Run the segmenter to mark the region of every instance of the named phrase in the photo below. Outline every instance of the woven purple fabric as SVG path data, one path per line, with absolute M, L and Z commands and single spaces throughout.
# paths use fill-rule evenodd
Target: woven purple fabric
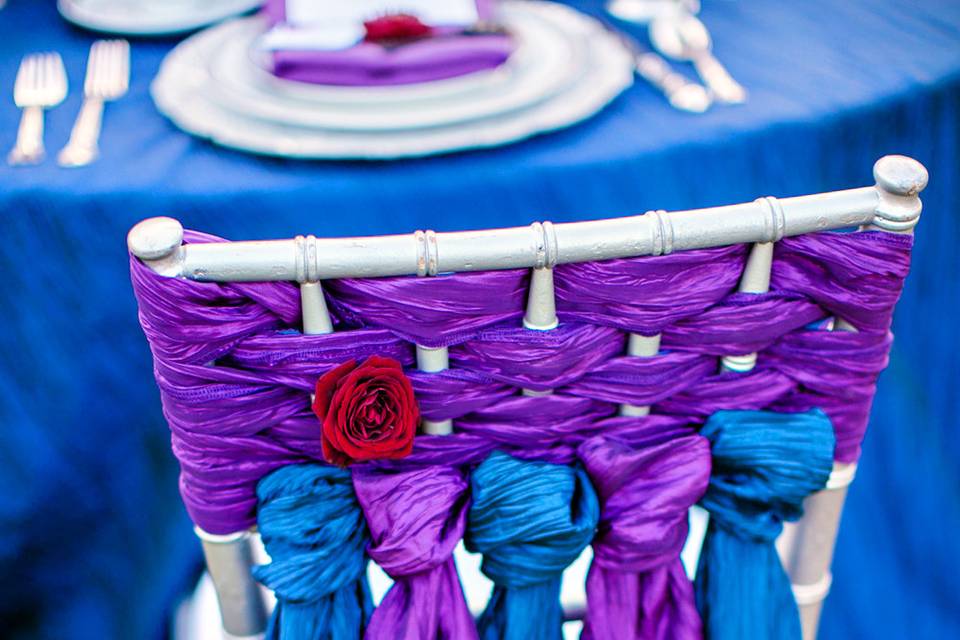
M 466 640 L 477 637 L 476 626 L 466 604 L 452 553 L 464 534 L 469 503 L 467 491 L 469 483 L 463 470 L 448 465 L 436 465 L 400 472 L 357 467 L 353 473 L 355 492 L 368 520 L 372 542 L 367 552 L 395 581 L 371 618 L 364 637 L 370 640 L 420 640 L 434 638 L 454 638 Z
M 747 252 L 742 246 L 556 268 L 555 276 L 560 329 L 545 333 L 519 329 L 529 277 L 525 270 L 436 276 L 324 282 L 337 333 L 308 337 L 299 334 L 299 292 L 289 283 L 219 284 L 166 279 L 131 258 L 132 281 L 140 306 L 140 318 L 155 358 L 155 373 L 181 468 L 181 492 L 192 519 L 207 532 L 230 533 L 255 523 L 255 485 L 262 476 L 282 465 L 321 459 L 319 424 L 309 407 L 309 391 L 319 375 L 347 359 L 375 354 L 396 358 L 408 368 L 414 365 L 414 343 L 450 346 L 451 370 L 434 375 L 409 371 L 424 418 L 453 419 L 456 435 L 443 438 L 419 436 L 412 457 L 376 466 L 399 471 L 421 464 L 476 464 L 496 448 L 520 458 L 570 464 L 585 441 L 606 431 L 619 402 L 653 405 L 653 412 L 696 425 L 719 409 L 765 409 L 799 411 L 822 406 L 836 427 L 838 461 L 857 459 L 877 376 L 887 361 L 890 317 L 909 266 L 912 237 L 878 232 L 822 233 L 777 242 L 770 293 L 756 296 L 735 293 Z M 663 351 L 656 357 L 644 359 L 623 356 L 627 330 L 645 334 L 662 332 Z M 718 356 L 759 351 L 758 367 L 748 374 L 718 373 Z M 837 313 L 852 323 L 860 333 L 830 332 L 807 327 Z M 549 397 L 522 397 L 517 388 L 554 389 Z M 219 241 L 212 237 L 188 232 L 186 242 Z
M 582 637 L 586 640 L 697 640 L 704 635 L 694 600 L 693 588 L 678 557 L 688 533 L 687 511 L 706 491 L 711 471 L 709 443 L 681 421 L 663 416 L 652 416 L 643 420 L 621 418 L 607 423 L 608 431 L 616 434 L 595 436 L 582 444 L 578 451 L 600 497 L 602 511 L 597 535 L 593 543 L 594 558 L 587 581 L 587 610 Z

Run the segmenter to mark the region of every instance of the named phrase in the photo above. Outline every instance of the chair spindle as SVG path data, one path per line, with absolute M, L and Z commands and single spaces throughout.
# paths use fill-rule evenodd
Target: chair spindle
M 432 348 L 416 345 L 417 368 L 422 372 L 433 373 L 443 371 L 449 368 L 449 356 L 447 347 Z M 430 435 L 450 435 L 453 431 L 452 419 L 448 419 L 437 421 L 423 419 L 421 425 L 423 433 Z
M 556 309 L 553 266 L 555 266 L 557 257 L 557 240 L 553 225 L 549 221 L 530 225 L 535 237 L 535 248 L 536 264 L 532 269 L 526 309 L 523 321 L 523 325 L 526 329 L 540 331 L 554 330 L 559 324 Z M 553 390 L 522 389 L 522 395 L 532 397 L 550 395 Z
M 195 526 L 195 533 L 201 540 L 207 567 L 214 585 L 221 613 L 223 630 L 233 638 L 261 638 L 266 627 L 267 615 L 259 583 L 254 580 L 251 571 L 253 560 L 250 532 L 245 531 L 227 535 L 213 535 Z
M 313 282 L 305 282 L 300 284 L 303 329 L 304 335 L 318 335 L 332 333 L 333 329 L 331 318 L 326 303 L 321 283 L 318 281 Z
M 631 333 L 628 338 L 627 351 L 627 355 L 646 358 L 655 357 L 659 352 L 661 339 L 661 335 L 645 336 L 639 334 Z M 650 411 L 650 406 L 641 406 L 626 404 L 622 404 L 619 409 L 619 414 L 623 416 L 640 417 L 649 415 Z
M 771 272 L 773 259 L 774 241 L 755 243 L 752 247 L 739 286 L 738 291 L 742 293 L 755 294 L 763 294 L 769 291 Z M 755 367 L 757 359 L 757 353 L 747 353 L 749 354 L 728 355 L 721 358 L 721 370 L 743 373 L 749 372 Z M 772 212 L 780 211 L 780 206 L 776 198 L 768 197 L 755 201 L 760 205 L 768 208 Z

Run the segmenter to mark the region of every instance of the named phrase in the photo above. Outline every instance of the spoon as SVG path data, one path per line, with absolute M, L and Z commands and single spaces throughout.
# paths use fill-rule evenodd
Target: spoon
M 665 95 L 672 106 L 679 110 L 694 113 L 703 113 L 709 108 L 713 100 L 711 94 L 702 85 L 690 81 L 672 70 L 667 62 L 660 56 L 652 52 L 635 54 L 635 67 L 636 73 L 661 90 Z
M 601 17 L 600 23 L 623 44 L 633 57 L 635 73 L 661 91 L 673 107 L 679 110 L 694 113 L 704 113 L 710 106 L 714 99 L 708 90 L 698 83 L 691 81 L 674 71 L 663 57 L 641 45 L 632 37 Z
M 727 103 L 742 103 L 746 101 L 747 92 L 727 71 L 711 52 L 711 38 L 704 24 L 694 15 L 673 15 L 656 17 L 650 25 L 650 37 L 653 44 L 661 53 L 676 60 L 692 62 L 697 72 L 719 101 Z

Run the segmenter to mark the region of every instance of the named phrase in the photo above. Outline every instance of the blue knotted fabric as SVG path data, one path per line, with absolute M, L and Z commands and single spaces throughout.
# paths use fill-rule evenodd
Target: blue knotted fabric
M 369 537 L 362 511 L 354 493 L 350 471 L 313 464 L 284 466 L 262 479 L 257 486 L 258 504 L 258 527 L 272 562 L 254 569 L 254 576 L 277 594 L 277 603 L 266 632 L 266 640 L 359 640 L 374 608 L 366 576 L 367 558 L 364 551 Z
M 706 638 L 710 640 L 801 640 L 799 616 L 789 580 L 773 545 L 786 520 L 797 520 L 802 514 L 802 502 L 808 495 L 824 487 L 832 468 L 835 439 L 831 421 L 821 410 L 815 409 L 805 413 L 781 414 L 763 411 L 722 411 L 714 414 L 700 431 L 711 443 L 713 469 L 708 489 L 700 504 L 710 512 L 710 521 L 702 549 L 695 584 L 697 602 L 704 624 Z
M 482 571 L 496 584 L 490 602 L 476 624 L 482 640 L 559 640 L 562 632 L 563 613 L 559 597 L 563 570 L 576 559 L 593 538 L 600 512 L 597 496 L 585 471 L 579 468 L 536 461 L 523 461 L 496 450 L 473 471 L 471 482 L 473 503 L 469 512 L 465 542 L 469 550 L 484 553 Z

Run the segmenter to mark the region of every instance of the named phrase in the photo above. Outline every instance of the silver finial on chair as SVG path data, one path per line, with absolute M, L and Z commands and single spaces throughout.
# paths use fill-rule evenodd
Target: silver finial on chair
M 167 217 L 155 217 L 141 221 L 130 230 L 127 237 L 127 245 L 130 252 L 159 274 L 168 276 L 180 275 L 180 249 L 182 245 L 184 232 L 182 225 L 177 220 Z
M 872 226 L 890 232 L 910 233 L 919 219 L 922 209 L 919 193 L 925 188 L 928 182 L 928 172 L 922 164 L 911 158 L 899 155 L 888 155 L 878 160 L 874 165 L 873 172 L 879 198 Z

